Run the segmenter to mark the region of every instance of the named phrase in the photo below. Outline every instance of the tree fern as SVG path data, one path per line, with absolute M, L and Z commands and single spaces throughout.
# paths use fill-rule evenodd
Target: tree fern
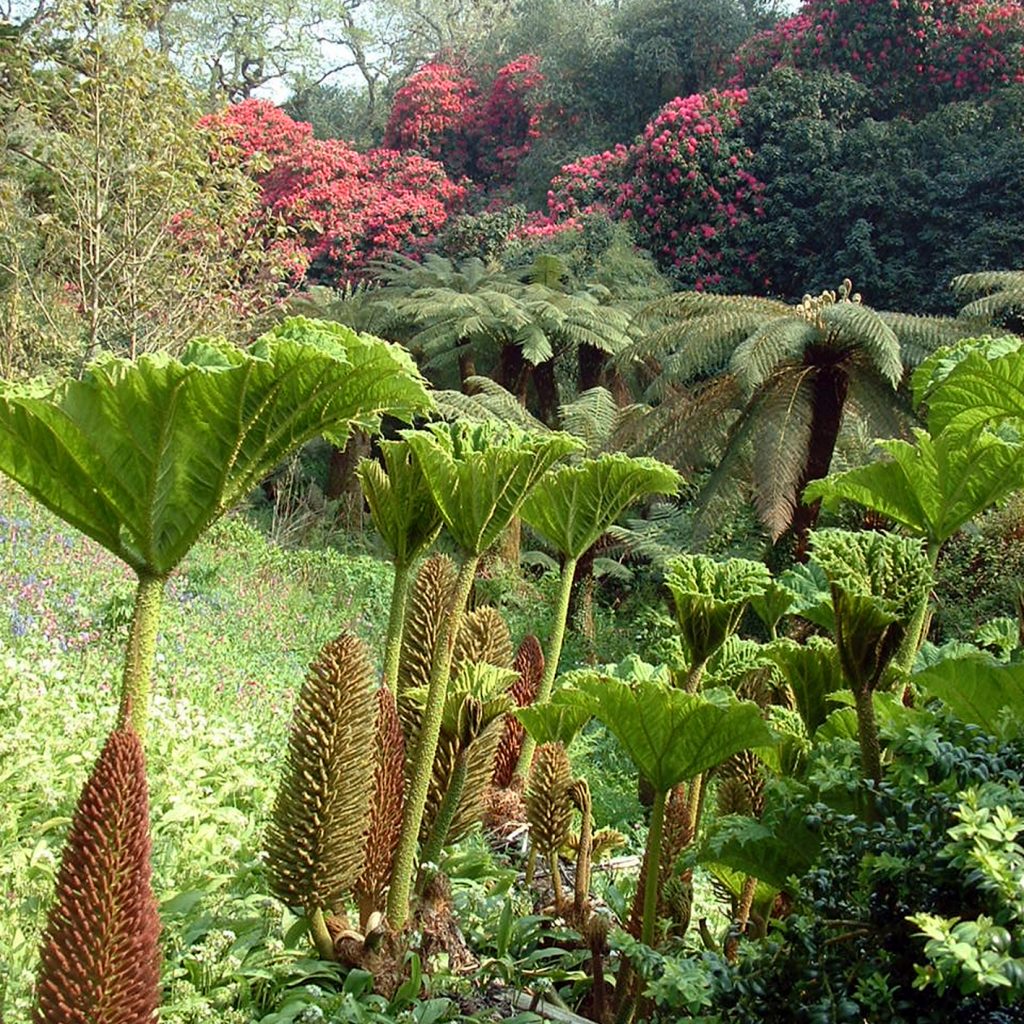
M 786 530 L 792 519 L 797 502 L 813 424 L 812 398 L 809 385 L 810 369 L 800 369 L 776 374 L 767 384 L 757 420 L 758 440 L 754 450 L 752 465 L 755 506 L 772 539 L 777 540 Z

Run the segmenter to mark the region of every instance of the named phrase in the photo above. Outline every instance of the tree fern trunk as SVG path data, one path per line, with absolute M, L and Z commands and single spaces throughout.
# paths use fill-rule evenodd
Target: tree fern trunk
M 805 561 L 807 556 L 808 531 L 816 524 L 820 508 L 820 500 L 807 505 L 799 503 L 799 495 L 810 481 L 825 477 L 829 471 L 841 423 L 849 382 L 846 372 L 838 366 L 825 366 L 816 373 L 813 386 L 811 431 L 806 460 L 798 490 L 798 501 L 792 518 L 791 531 L 795 542 L 794 555 L 797 561 Z

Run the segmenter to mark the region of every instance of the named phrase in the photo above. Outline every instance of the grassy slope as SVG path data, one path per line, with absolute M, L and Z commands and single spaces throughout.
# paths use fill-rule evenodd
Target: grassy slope
M 148 745 L 155 882 L 160 900 L 171 900 L 165 933 L 169 973 L 174 974 L 177 953 L 194 940 L 205 910 L 268 917 L 268 928 L 280 925 L 280 912 L 263 899 L 258 856 L 261 832 L 276 783 L 276 769 L 286 738 L 292 697 L 317 647 L 344 628 L 379 646 L 390 587 L 390 567 L 370 557 L 347 558 L 335 552 L 285 552 L 272 548 L 240 519 L 217 526 L 169 583 L 157 655 L 153 719 Z M 9 1024 L 27 1020 L 38 942 L 68 821 L 82 783 L 115 716 L 122 643 L 132 594 L 132 575 L 96 545 L 71 531 L 8 484 L 0 484 L 0 1005 Z M 204 1020 L 183 1006 L 190 996 L 187 971 L 177 986 L 182 1005 L 172 1019 Z
M 284 993 L 306 969 L 298 959 L 306 940 L 297 935 L 293 951 L 283 949 L 290 920 L 281 905 L 267 898 L 259 851 L 286 739 L 292 700 L 308 663 L 323 643 L 345 628 L 365 638 L 380 659 L 391 581 L 390 566 L 369 556 L 347 556 L 334 551 L 285 551 L 272 545 L 239 517 L 216 525 L 168 584 L 157 653 L 148 750 L 155 885 L 163 905 L 166 999 L 160 1019 L 185 1024 L 209 1020 L 242 1024 L 280 1005 Z M 28 1021 L 38 944 L 65 834 L 77 795 L 115 716 L 123 646 L 133 591 L 133 576 L 121 564 L 0 478 L 0 1010 L 8 1024 Z M 581 742 L 577 760 L 587 763 L 598 822 L 622 825 L 640 819 L 629 763 L 599 734 Z M 546 636 L 548 578 L 539 588 L 497 579 L 481 585 L 482 597 L 502 604 L 516 639 L 530 629 Z M 631 623 L 599 611 L 602 655 L 613 661 L 636 647 Z M 562 656 L 565 667 L 582 662 L 586 646 L 572 641 Z

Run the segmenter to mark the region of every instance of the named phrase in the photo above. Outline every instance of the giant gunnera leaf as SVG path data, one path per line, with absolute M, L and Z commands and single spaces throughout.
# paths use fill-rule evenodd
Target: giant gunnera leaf
M 534 434 L 490 424 L 463 424 L 432 424 L 425 430 L 407 431 L 403 434 L 415 454 L 447 528 L 463 552 L 478 557 L 497 540 L 534 486 L 557 460 L 580 447 L 580 442 L 562 433 Z
M 761 563 L 739 558 L 717 561 L 706 556 L 687 554 L 672 559 L 668 564 L 665 582 L 673 597 L 680 636 L 694 667 L 704 664 L 735 630 L 749 600 L 765 595 L 772 583 L 768 569 Z
M 1024 446 L 1005 441 L 992 434 L 975 431 L 968 434 L 943 432 L 934 437 L 918 428 L 914 445 L 898 439 L 877 442 L 889 457 L 810 483 L 804 490 L 805 503 L 821 498 L 826 507 L 834 508 L 842 501 L 851 501 L 878 512 L 935 545 L 941 545 L 970 520 L 1024 484 Z
M 676 470 L 651 458 L 635 458 L 620 454 L 606 454 L 597 458 L 584 460 L 577 465 L 558 467 L 543 477 L 524 502 L 521 511 L 522 519 L 540 533 L 565 556 L 577 559 L 596 543 L 627 507 L 649 494 L 670 495 L 677 493 L 681 480 Z
M 731 700 L 725 704 L 687 693 L 651 679 L 629 683 L 596 675 L 576 682 L 576 689 L 585 699 L 593 713 L 618 740 L 638 771 L 649 780 L 656 791 L 664 793 L 676 785 L 718 765 L 734 754 L 747 749 L 770 746 L 775 739 L 754 703 Z
M 243 497 L 293 449 L 318 434 L 343 443 L 351 424 L 373 429 L 384 411 L 408 420 L 431 405 L 422 380 L 405 350 L 338 325 L 297 318 L 286 321 L 245 352 L 222 341 L 193 341 L 178 360 L 162 353 L 144 355 L 134 362 L 106 356 L 90 366 L 81 380 L 66 380 L 46 394 L 10 384 L 0 384 L 0 468 L 56 514 L 107 548 L 138 572 L 162 577 L 174 568 L 209 524 Z

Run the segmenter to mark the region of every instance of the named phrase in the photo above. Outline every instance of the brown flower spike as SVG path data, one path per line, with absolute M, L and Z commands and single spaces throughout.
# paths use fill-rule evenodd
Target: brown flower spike
M 143 750 L 137 734 L 129 726 L 111 733 L 81 794 L 65 847 L 56 885 L 56 899 L 43 937 L 36 1006 L 33 1015 L 34 1024 L 151 1024 L 156 1018 L 160 990 L 159 947 L 160 921 L 151 883 L 148 795 Z

